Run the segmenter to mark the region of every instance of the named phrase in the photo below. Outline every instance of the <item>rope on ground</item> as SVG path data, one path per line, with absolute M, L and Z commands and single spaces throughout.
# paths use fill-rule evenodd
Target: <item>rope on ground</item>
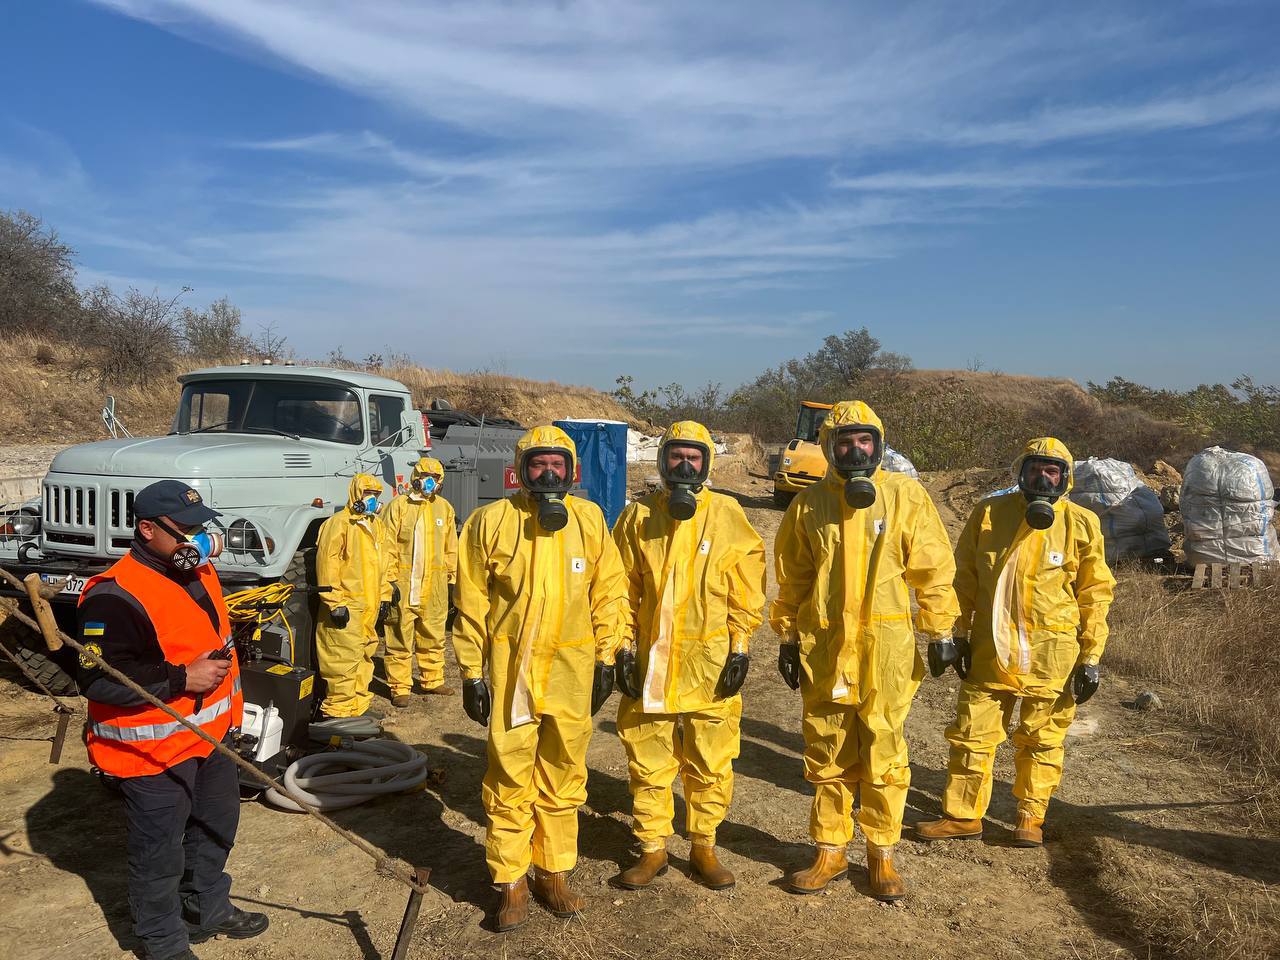
M 289 797 L 297 804 L 299 809 L 316 819 L 374 860 L 379 871 L 401 882 L 416 892 L 426 892 L 409 873 L 404 870 L 382 851 L 365 840 L 342 827 L 322 813 L 304 798 L 294 795 L 289 789 L 219 742 L 101 658 L 101 657 L 55 627 L 56 636 L 49 636 L 37 622 L 20 611 L 15 600 L 0 597 L 0 603 L 18 620 L 43 635 L 50 648 L 55 650 L 58 643 L 66 644 L 149 704 L 161 710 L 182 726 L 209 744 L 266 787 Z M 8 571 L 0 567 L 0 577 L 19 589 L 27 590 L 26 584 Z

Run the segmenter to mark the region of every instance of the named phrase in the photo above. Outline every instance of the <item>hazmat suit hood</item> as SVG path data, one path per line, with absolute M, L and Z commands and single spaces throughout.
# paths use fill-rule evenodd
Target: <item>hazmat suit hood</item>
M 844 482 L 833 465 L 833 456 L 831 450 L 831 441 L 838 429 L 843 427 L 860 426 L 871 428 L 880 435 L 880 442 L 882 454 L 886 442 L 884 436 L 883 425 L 877 414 L 864 401 L 841 401 L 835 405 L 820 427 L 818 441 L 828 462 L 827 476 Z M 870 474 L 873 478 L 882 471 L 882 465 L 878 462 Z
M 669 426 L 662 436 L 659 446 L 659 456 L 662 456 L 663 449 L 670 443 L 684 443 L 706 447 L 708 477 L 714 460 L 715 454 L 714 444 L 709 430 L 699 422 L 689 420 L 674 423 Z
M 1012 465 L 1012 478 L 1015 485 L 1019 482 L 1024 464 L 1028 458 L 1037 457 L 1062 461 L 1065 465 L 1065 474 L 1066 478 L 1065 489 L 1060 499 L 1065 500 L 1073 487 L 1074 479 L 1074 461 L 1071 452 L 1063 442 L 1053 437 L 1042 437 L 1029 440 Z
M 569 454 L 569 474 L 566 480 L 571 485 L 574 479 L 577 457 L 576 446 L 568 434 L 558 427 L 548 425 L 533 428 L 527 431 L 516 444 L 516 461 L 515 465 L 517 476 L 522 487 L 527 490 L 524 463 L 527 455 L 533 450 L 555 450 Z
M 676 521 L 691 519 L 709 496 L 707 486 L 714 456 L 714 447 L 710 433 L 704 425 L 694 421 L 680 421 L 670 425 L 664 433 L 657 451 L 657 466 L 665 494 L 667 514 Z M 674 470 L 668 467 L 668 448 L 672 445 L 685 445 L 701 449 L 703 456 L 702 468 L 696 472 L 689 461 L 681 461 Z
M 1025 521 L 1031 529 L 1042 530 L 1047 529 L 1055 523 L 1055 518 L 1065 511 L 1069 493 L 1073 484 L 1074 463 L 1070 452 L 1064 444 L 1054 438 L 1047 437 L 1031 440 L 1013 464 L 1015 481 L 1022 496 L 1026 502 Z M 1034 490 L 1025 474 L 1027 460 L 1043 459 L 1055 462 L 1062 468 L 1062 483 L 1055 489 L 1049 490 L 1036 486 Z
M 356 508 L 357 504 L 362 502 L 369 495 L 381 495 L 383 487 L 380 481 L 372 475 L 364 473 L 358 473 L 353 476 L 348 489 L 347 510 L 354 514 L 361 513 Z
M 445 472 L 442 464 L 438 459 L 430 457 L 422 457 L 416 462 L 411 473 L 410 482 L 417 480 L 422 480 L 429 476 L 438 478 L 436 486 L 431 496 L 439 492 L 443 485 Z M 411 494 L 421 496 L 425 495 L 419 491 L 411 490 Z

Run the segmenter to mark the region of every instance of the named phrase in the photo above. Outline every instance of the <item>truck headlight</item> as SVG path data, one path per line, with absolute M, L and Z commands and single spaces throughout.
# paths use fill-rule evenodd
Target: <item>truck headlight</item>
M 274 541 L 264 534 L 251 520 L 240 518 L 233 521 L 227 529 L 226 538 L 226 548 L 229 553 L 245 554 L 260 558 L 264 557 L 274 549 Z
M 13 537 L 27 539 L 36 537 L 39 533 L 41 526 L 40 515 L 24 511 L 19 511 L 0 516 L 0 536 Z

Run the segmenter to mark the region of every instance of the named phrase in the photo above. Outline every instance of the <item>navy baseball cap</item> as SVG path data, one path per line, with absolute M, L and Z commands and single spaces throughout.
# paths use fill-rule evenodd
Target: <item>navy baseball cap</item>
M 136 519 L 153 519 L 164 516 L 186 527 L 207 522 L 222 515 L 206 505 L 198 491 L 186 484 L 176 480 L 162 480 L 149 485 L 138 492 L 134 497 L 133 510 Z

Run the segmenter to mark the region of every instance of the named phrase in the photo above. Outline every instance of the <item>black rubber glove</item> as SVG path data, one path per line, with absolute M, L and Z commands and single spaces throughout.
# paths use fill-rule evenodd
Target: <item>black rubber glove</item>
M 961 679 L 966 679 L 972 664 L 972 651 L 968 638 L 957 636 L 953 638 L 958 652 L 958 657 L 952 665 Z
M 482 678 L 463 680 L 462 689 L 464 710 L 469 718 L 483 726 L 487 726 L 489 722 L 491 707 L 490 693 L 486 683 Z
M 927 645 L 927 658 L 930 675 L 934 678 L 941 677 L 948 667 L 958 662 L 960 658 L 960 649 L 953 638 L 947 638 L 942 640 L 932 641 Z
M 348 608 L 344 606 L 332 608 L 329 615 L 332 623 L 335 627 L 344 628 L 348 625 L 350 617 Z
M 615 665 L 597 662 L 595 666 L 593 681 L 591 704 L 591 713 L 593 717 L 601 708 L 613 692 Z
M 745 681 L 749 667 L 749 655 L 741 653 L 729 653 L 721 672 L 717 686 L 716 695 L 718 699 L 726 699 L 738 693 Z
M 391 598 L 390 602 L 392 606 L 399 606 L 401 599 L 401 592 L 397 582 L 393 582 L 391 585 Z
M 782 643 L 779 648 L 778 663 L 778 670 L 787 685 L 793 690 L 799 689 L 800 683 L 800 666 L 799 647 L 797 643 Z
M 1088 701 L 1096 692 L 1100 684 L 1100 674 L 1099 667 L 1095 664 L 1078 664 L 1072 672 L 1069 683 L 1071 696 L 1076 704 L 1082 704 Z
M 379 607 L 375 627 L 380 636 L 384 628 L 392 606 L 391 601 L 381 601 Z
M 634 700 L 640 699 L 642 695 L 640 679 L 637 672 L 637 663 L 634 649 L 630 647 L 625 647 L 617 653 L 614 669 L 615 684 L 623 695 Z

